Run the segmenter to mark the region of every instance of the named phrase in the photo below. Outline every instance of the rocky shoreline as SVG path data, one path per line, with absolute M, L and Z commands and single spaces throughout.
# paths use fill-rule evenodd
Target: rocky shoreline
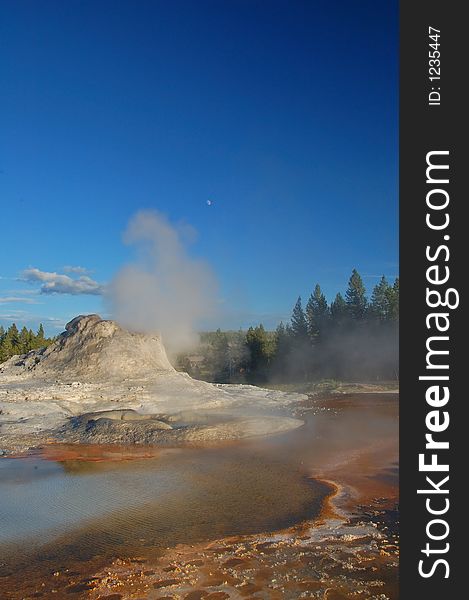
M 328 415 L 314 435 L 325 439 L 324 452 L 316 458 L 310 472 L 311 480 L 323 482 L 331 490 L 318 517 L 278 531 L 223 537 L 195 543 L 179 544 L 160 549 L 157 556 L 121 552 L 118 557 L 104 565 L 78 564 L 23 581 L 20 589 L 7 578 L 2 580 L 5 600 L 42 598 L 104 600 L 270 600 L 311 598 L 333 600 L 360 598 L 367 600 L 398 600 L 398 534 L 397 439 L 386 424 L 383 438 L 377 430 L 373 443 L 361 442 L 364 421 L 360 413 L 340 427 L 340 415 L 347 411 L 353 416 L 360 405 L 383 411 L 391 420 L 397 417 L 397 399 L 389 394 L 353 396 L 339 394 L 322 397 L 298 398 L 284 407 L 278 418 L 291 418 L 302 422 L 309 415 Z M 111 423 L 105 420 L 97 427 L 112 427 L 113 437 L 120 426 L 124 432 L 129 424 L 150 422 L 151 418 L 124 419 Z M 359 428 L 355 443 L 336 446 L 340 438 L 330 437 L 330 427 L 344 436 L 355 426 Z M 55 440 L 45 439 L 45 450 L 50 451 L 52 460 L 60 460 L 60 445 Z M 188 430 L 213 426 L 208 415 L 204 414 L 202 423 L 188 425 L 188 420 L 183 421 L 181 412 L 181 422 Z M 69 446 L 75 453 L 88 447 L 77 441 Z M 157 446 L 141 444 L 142 451 L 157 452 Z M 302 436 L 302 427 L 290 435 Z M 78 423 L 85 428 L 89 421 L 85 419 Z M 175 430 L 160 429 L 162 435 Z M 219 413 L 214 422 L 221 423 Z M 157 412 L 159 418 L 169 416 Z M 54 459 L 54 447 L 59 453 Z
M 398 519 L 396 506 L 388 499 L 378 498 L 370 504 L 362 506 L 358 512 L 345 518 L 330 517 L 314 522 L 306 522 L 287 530 L 261 535 L 232 537 L 216 540 L 206 544 L 187 546 L 181 545 L 167 551 L 157 563 L 148 562 L 144 558 L 132 557 L 117 560 L 84 583 L 88 586 L 87 597 L 93 600 L 127 600 L 140 598 L 166 600 L 223 600 L 233 599 L 294 600 L 300 598 L 326 598 L 330 600 L 344 600 L 355 597 L 370 600 L 397 600 L 399 548 L 397 534 Z
M 367 600 L 397 600 L 399 551 L 398 534 L 398 509 L 395 498 L 378 497 L 349 511 L 351 489 L 329 483 L 330 493 L 318 518 L 312 521 L 306 521 L 284 530 L 250 535 L 232 536 L 194 544 L 180 544 L 164 549 L 157 559 L 134 555 L 122 556 L 86 576 L 73 569 L 53 572 L 46 580 L 29 581 L 21 590 L 12 587 L 5 591 L 5 600 L 31 600 L 35 598 L 63 600 L 73 598 L 96 600 L 293 600 L 305 598 L 340 600 L 359 598 Z

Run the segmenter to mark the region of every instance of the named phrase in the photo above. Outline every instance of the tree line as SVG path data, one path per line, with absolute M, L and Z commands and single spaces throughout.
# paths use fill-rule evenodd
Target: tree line
M 179 358 L 180 367 L 196 377 L 218 382 L 294 382 L 327 378 L 355 380 L 371 380 L 398 379 L 399 278 L 391 284 L 383 276 L 373 289 L 369 299 L 361 275 L 354 269 L 351 274 L 345 294 L 338 293 L 330 304 L 317 283 L 304 306 L 300 296 L 293 308 L 290 321 L 286 323 L 281 322 L 274 332 L 265 330 L 262 324 L 244 331 L 232 332 L 219 331 L 202 334 L 200 347 L 193 356 L 183 355 Z
M 354 268 L 344 295 L 338 293 L 330 304 L 317 283 L 304 306 L 300 296 L 294 305 L 289 322 L 279 324 L 275 331 L 267 331 L 262 324 L 244 330 L 225 332 L 221 331 L 201 333 L 200 347 L 191 354 L 183 354 L 178 357 L 178 366 L 195 377 L 216 382 L 246 382 L 250 383 L 281 382 L 287 383 L 330 378 L 353 380 L 386 380 L 398 378 L 399 279 L 389 284 L 384 275 L 374 287 L 369 299 L 362 278 Z M 54 338 L 46 338 L 42 323 L 36 333 L 24 326 L 20 331 L 14 322 L 8 329 L 0 328 L 0 362 L 19 354 L 50 345 Z
M 48 346 L 52 343 L 53 339 L 45 336 L 44 328 L 41 322 L 36 333 L 24 326 L 19 330 L 16 324 L 14 323 L 7 329 L 0 325 L 0 363 L 5 361 L 15 355 L 27 354 L 30 350 L 37 349 Z

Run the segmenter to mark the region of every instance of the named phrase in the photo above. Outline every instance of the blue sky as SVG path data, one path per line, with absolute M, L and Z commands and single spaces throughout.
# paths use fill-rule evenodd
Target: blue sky
M 370 291 L 382 273 L 393 279 L 398 273 L 398 2 L 354 1 L 153 1 L 3 0 L 0 9 L 1 68 L 0 125 L 0 322 L 36 325 L 42 319 L 50 333 L 56 333 L 67 320 L 80 313 L 105 312 L 100 291 L 133 252 L 121 242 L 128 220 L 140 209 L 158 209 L 173 222 L 193 225 L 199 236 L 188 252 L 209 262 L 218 277 L 224 309 L 219 326 L 235 328 L 262 321 L 270 328 L 288 315 L 299 293 L 305 300 L 318 281 L 329 298 L 345 288 L 352 268 L 357 267 Z M 76 282 L 41 293 L 47 275 L 23 277 L 26 269 L 69 277 Z

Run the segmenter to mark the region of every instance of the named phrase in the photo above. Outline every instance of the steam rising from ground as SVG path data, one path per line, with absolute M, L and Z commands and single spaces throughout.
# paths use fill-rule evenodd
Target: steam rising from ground
M 150 333 L 161 333 L 166 347 L 170 354 L 189 349 L 198 342 L 197 328 L 201 321 L 211 317 L 215 313 L 217 285 L 215 277 L 210 268 L 204 261 L 192 258 L 187 254 L 184 237 L 193 230 L 178 228 L 172 225 L 165 216 L 155 211 L 141 211 L 132 218 L 124 235 L 124 243 L 136 247 L 137 253 L 136 262 L 123 267 L 114 278 L 108 289 L 108 299 L 113 317 L 123 326 L 134 331 Z

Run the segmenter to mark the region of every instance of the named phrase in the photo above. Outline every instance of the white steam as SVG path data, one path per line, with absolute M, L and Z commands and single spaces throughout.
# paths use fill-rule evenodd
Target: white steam
M 126 328 L 135 331 L 161 334 L 167 349 L 171 355 L 186 349 L 196 344 L 198 340 L 197 329 L 202 320 L 212 317 L 215 312 L 217 287 L 215 277 L 210 268 L 204 261 L 191 258 L 187 253 L 183 238 L 184 231 L 171 225 L 165 216 L 155 211 L 141 211 L 132 218 L 124 235 L 124 243 L 135 246 L 138 252 L 137 261 L 122 268 L 117 274 L 109 286 L 107 295 L 113 317 Z

